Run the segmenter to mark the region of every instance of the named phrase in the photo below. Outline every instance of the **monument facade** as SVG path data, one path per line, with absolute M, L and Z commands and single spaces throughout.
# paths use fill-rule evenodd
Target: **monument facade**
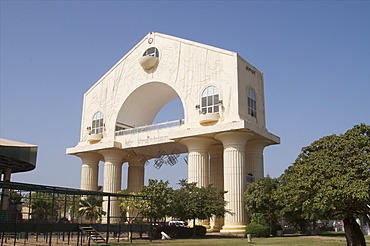
M 211 183 L 216 187 L 227 191 L 225 198 L 230 214 L 226 214 L 224 220 L 212 220 L 211 229 L 225 233 L 244 233 L 246 222 L 243 196 L 247 183 L 264 176 L 263 151 L 266 146 L 279 143 L 280 139 L 267 130 L 265 121 L 264 88 L 263 73 L 234 52 L 167 35 L 152 32 L 147 35 L 118 62 L 84 94 L 80 141 L 73 147 L 67 149 L 67 154 L 79 156 L 82 160 L 81 189 L 98 190 L 98 166 L 100 161 L 104 162 L 104 172 L 103 191 L 115 193 L 121 190 L 122 172 L 122 165 L 128 162 L 128 173 L 127 188 L 129 192 L 137 192 L 144 183 L 145 162 L 151 159 L 182 153 L 188 153 L 188 182 L 197 182 L 197 186 L 206 186 Z M 175 98 L 180 98 L 183 108 L 185 118 L 153 125 L 153 120 L 161 108 Z M 110 208 L 112 218 L 119 217 L 119 201 L 111 201 Z M 106 212 L 108 204 L 104 203 L 103 208 Z

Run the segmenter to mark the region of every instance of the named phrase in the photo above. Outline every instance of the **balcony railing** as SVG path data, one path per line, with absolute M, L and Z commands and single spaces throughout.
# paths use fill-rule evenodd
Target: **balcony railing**
M 116 137 L 117 136 L 121 136 L 125 135 L 134 134 L 151 131 L 163 129 L 168 128 L 176 127 L 180 126 L 184 124 L 184 119 L 179 119 L 181 120 L 178 120 L 166 122 L 150 125 L 137 127 L 129 129 L 120 130 L 115 132 Z

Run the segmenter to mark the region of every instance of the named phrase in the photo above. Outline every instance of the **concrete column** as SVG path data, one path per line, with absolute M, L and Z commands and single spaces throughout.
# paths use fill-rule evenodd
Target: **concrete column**
M 3 189 L 1 200 L 2 204 L 2 209 L 4 210 L 8 210 L 9 202 L 9 196 L 10 194 L 9 189 Z M 3 169 L 2 174 L 3 172 L 3 181 L 6 182 L 10 182 L 11 175 L 12 169 L 10 168 L 5 168 L 7 169 Z
M 12 170 L 11 168 L 6 168 L 5 170 L 4 177 L 4 181 L 9 182 L 10 182 Z
M 129 159 L 128 175 L 127 190 L 128 194 L 132 192 L 133 192 L 137 193 L 141 188 L 144 184 L 144 165 L 145 163 L 139 159 L 135 157 Z
M 215 138 L 223 142 L 224 150 L 224 189 L 228 192 L 224 195 L 227 202 L 226 209 L 233 214 L 226 213 L 224 223 L 221 233 L 238 233 L 236 234 L 244 233 L 246 224 L 246 217 L 244 205 L 244 192 L 246 188 L 245 171 L 245 147 L 246 143 L 252 136 L 251 134 L 240 132 L 226 132 L 215 135 Z
M 188 149 L 188 183 L 196 182 L 198 187 L 203 187 L 208 186 L 209 182 L 209 177 L 208 148 L 214 141 L 213 139 L 204 137 L 189 137 L 191 138 L 182 139 L 180 142 L 186 145 Z
M 131 157 L 133 158 L 129 158 L 128 174 L 127 189 L 128 194 L 132 193 L 133 192 L 138 193 L 141 188 L 144 184 L 144 168 L 145 160 L 144 162 L 138 158 L 136 157 Z M 133 218 L 137 217 L 139 211 L 135 210 L 126 213 L 128 218 Z
M 98 191 L 98 167 L 99 161 L 103 158 L 102 156 L 95 153 L 82 153 L 77 155 L 82 159 L 81 184 L 80 188 L 83 190 Z
M 253 141 L 248 141 L 246 145 L 246 152 L 247 168 L 246 173 L 250 173 L 257 179 L 264 177 L 264 167 L 263 154 L 263 150 L 268 144 L 268 142 L 263 140 L 251 140 Z
M 103 150 L 98 152 L 103 155 L 105 163 L 104 164 L 104 175 L 103 188 L 103 192 L 114 193 L 118 193 L 121 189 L 122 171 L 123 157 L 123 153 L 119 150 Z M 115 197 L 110 197 L 110 208 L 109 206 L 110 213 L 110 223 L 114 224 L 120 222 L 120 215 L 119 200 Z M 108 197 L 104 197 L 103 206 L 103 211 L 108 212 Z M 102 223 L 107 223 L 107 218 L 106 215 L 103 219 Z
M 212 184 L 216 189 L 220 190 L 224 190 L 224 180 L 223 159 L 223 148 L 222 144 L 218 144 L 220 145 L 213 145 L 209 147 L 210 161 L 210 184 Z M 214 215 L 210 223 L 211 229 L 214 232 L 219 232 L 222 227 L 224 222 L 224 218 L 218 218 Z
M 213 139 L 204 137 L 192 137 L 186 138 L 181 140 L 180 142 L 186 145 L 188 149 L 188 183 L 196 182 L 198 187 L 205 187 L 209 185 L 209 168 L 208 148 L 211 144 L 215 142 Z M 208 229 L 210 229 L 209 220 L 201 220 L 196 223 L 204 226 Z

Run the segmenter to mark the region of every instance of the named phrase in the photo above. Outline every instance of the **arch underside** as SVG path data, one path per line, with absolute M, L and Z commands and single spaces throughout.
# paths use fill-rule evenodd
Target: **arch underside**
M 172 100 L 179 97 L 175 90 L 167 84 L 159 82 L 150 82 L 139 87 L 131 93 L 122 106 L 117 116 L 116 125 L 120 127 L 127 128 L 131 128 L 148 125 L 152 124 L 157 114 L 161 109 L 165 105 Z

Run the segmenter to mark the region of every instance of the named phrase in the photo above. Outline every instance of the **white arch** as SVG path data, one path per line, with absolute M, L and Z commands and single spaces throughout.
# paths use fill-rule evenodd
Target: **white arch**
M 162 107 L 172 100 L 176 98 L 180 98 L 183 107 L 182 108 L 184 111 L 183 101 L 176 91 L 170 85 L 160 82 L 150 82 L 140 86 L 136 89 L 130 94 L 122 105 L 117 116 L 116 123 L 117 124 L 125 126 L 125 124 L 128 128 L 141 126 L 148 125 L 152 124 L 155 117 Z

